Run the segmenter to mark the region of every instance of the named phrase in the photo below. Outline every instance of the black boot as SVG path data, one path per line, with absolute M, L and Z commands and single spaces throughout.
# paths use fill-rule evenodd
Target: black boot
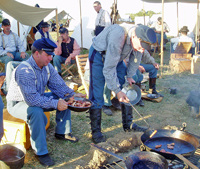
M 105 140 L 105 136 L 102 135 L 101 130 L 101 109 L 90 109 L 90 115 L 91 125 L 92 135 L 92 139 L 95 144 L 102 142 L 103 142 L 107 141 Z
M 132 122 L 133 118 L 132 113 L 132 107 L 130 106 L 128 106 L 122 103 L 121 105 L 122 113 L 122 120 L 123 128 L 125 132 L 128 131 L 136 131 L 143 132 L 147 130 L 148 128 L 138 126 L 137 124 Z
M 142 107 L 144 106 L 144 103 L 141 98 L 140 101 L 135 105 L 138 105 Z M 141 83 L 136 83 L 136 84 L 141 90 Z
M 149 78 L 149 93 L 152 94 L 156 94 L 160 96 L 158 97 L 164 97 L 164 95 L 160 94 L 156 91 L 156 78 Z

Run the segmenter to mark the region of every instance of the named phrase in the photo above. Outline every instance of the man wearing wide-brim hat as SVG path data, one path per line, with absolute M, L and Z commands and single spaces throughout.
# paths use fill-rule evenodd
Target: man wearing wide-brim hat
M 41 23 L 40 28 L 36 33 L 35 36 L 35 40 L 37 40 L 45 37 L 46 38 L 50 39 L 50 40 L 54 41 L 49 33 L 49 29 L 50 25 L 46 22 L 42 22 L 44 23 Z
M 90 110 L 90 118 L 91 122 L 92 138 L 93 142 L 98 143 L 107 141 L 101 131 L 101 111 L 104 104 L 103 94 L 105 83 L 106 83 L 108 88 L 115 93 L 119 101 L 127 103 L 130 101 L 126 95 L 122 90 L 122 86 L 125 82 L 125 76 L 130 85 L 135 82 L 132 77 L 135 75 L 141 60 L 142 54 L 146 48 L 148 48 L 151 44 L 156 42 L 156 35 L 153 29 L 143 25 L 137 25 L 125 24 L 119 25 L 115 24 L 105 28 L 99 35 L 93 38 L 93 42 L 91 46 L 89 51 L 90 73 L 89 99 L 94 103 Z M 133 119 L 131 106 L 128 106 L 122 103 L 121 102 L 122 118 L 123 127 L 124 131 L 145 131 L 147 128 L 142 127 L 132 122 Z M 129 56 L 129 62 L 127 70 L 123 60 Z
M 187 26 L 183 26 L 180 30 L 181 31 L 179 31 L 181 35 L 180 36 L 180 37 L 173 38 L 171 39 L 171 43 L 174 43 L 173 48 L 175 50 L 179 42 L 192 42 L 192 47 L 195 47 L 195 44 L 192 38 L 188 36 L 187 37 L 187 32 L 188 34 L 189 30 Z

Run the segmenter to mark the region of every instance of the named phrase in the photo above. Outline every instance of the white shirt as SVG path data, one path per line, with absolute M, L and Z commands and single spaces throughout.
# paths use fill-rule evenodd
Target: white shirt
M 149 27 L 154 28 L 155 28 L 156 31 L 160 31 L 161 33 L 162 28 L 162 24 L 160 24 L 157 22 L 159 21 L 155 22 Z M 163 22 L 163 30 L 167 30 L 169 33 L 170 30 L 169 26 L 165 23 L 167 22 Z
M 99 10 L 99 14 L 98 12 L 95 22 L 95 26 L 100 26 L 107 27 L 111 25 L 111 19 L 109 14 L 108 11 L 104 10 L 102 8 Z
M 174 43 L 173 48 L 175 50 L 178 44 L 178 42 L 192 42 L 192 47 L 195 47 L 195 44 L 193 40 L 191 40 L 193 39 L 187 36 L 183 36 L 182 34 L 182 36 L 174 38 L 171 39 L 171 43 Z

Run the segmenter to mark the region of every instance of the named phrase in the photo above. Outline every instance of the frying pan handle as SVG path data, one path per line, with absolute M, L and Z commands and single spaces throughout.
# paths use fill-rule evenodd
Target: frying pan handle
M 187 124 L 188 123 L 184 122 L 183 121 L 182 126 L 180 129 L 182 131 L 184 131 L 187 125 Z

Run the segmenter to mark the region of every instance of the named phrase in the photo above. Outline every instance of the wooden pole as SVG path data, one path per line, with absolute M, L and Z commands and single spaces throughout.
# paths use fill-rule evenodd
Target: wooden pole
M 163 27 L 164 13 L 164 0 L 162 0 L 162 24 L 161 37 L 161 56 L 160 65 L 163 66 L 163 53 L 164 55 L 163 50 Z
M 196 55 L 198 51 L 197 52 L 198 47 L 196 46 L 199 45 L 200 44 L 197 44 L 197 35 L 199 31 L 199 22 L 198 24 L 199 16 L 199 0 L 196 1 L 198 1 L 197 4 L 197 14 L 196 27 L 196 36 L 195 34 L 196 43 L 197 45 L 195 46 L 195 55 Z
M 58 18 L 58 12 L 57 7 L 55 11 L 56 13 L 56 21 L 57 33 L 57 40 L 59 36 L 59 31 Z
M 17 21 L 18 34 L 19 38 L 20 36 L 20 31 L 19 22 Z
M 80 24 L 81 38 L 81 48 L 83 48 L 83 41 L 82 28 L 82 18 L 81 5 L 81 0 L 79 0 L 80 12 Z
M 177 38 L 179 35 L 179 21 L 178 8 L 178 1 L 177 3 Z
M 144 4 L 144 0 L 143 2 L 143 9 L 144 21 L 144 26 L 145 24 L 145 15 Z

